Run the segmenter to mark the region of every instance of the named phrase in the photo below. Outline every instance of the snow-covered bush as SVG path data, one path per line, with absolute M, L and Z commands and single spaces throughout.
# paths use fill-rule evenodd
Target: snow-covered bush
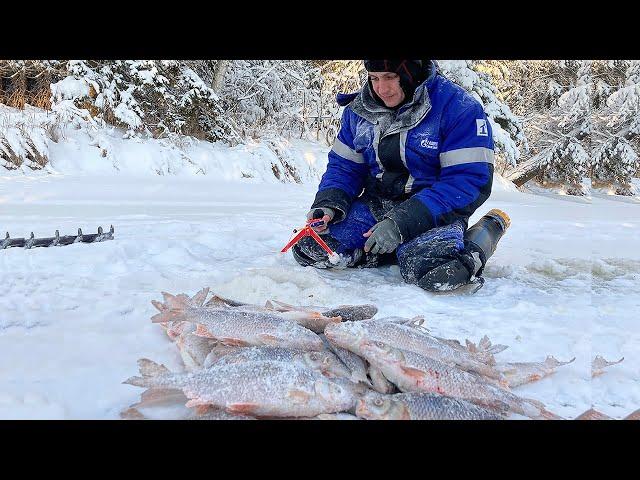
M 185 61 L 165 60 L 137 60 L 103 61 L 76 60 L 67 62 L 66 68 L 69 76 L 51 86 L 53 105 L 70 100 L 77 106 L 86 109 L 96 118 L 125 129 L 127 137 L 138 136 L 166 137 L 172 134 L 182 134 L 212 141 L 223 140 L 228 137 L 228 126 L 219 120 L 223 112 L 218 96 Z

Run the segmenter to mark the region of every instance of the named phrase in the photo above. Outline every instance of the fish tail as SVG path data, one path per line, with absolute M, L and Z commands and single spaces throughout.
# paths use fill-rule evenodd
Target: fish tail
M 271 305 L 273 309 L 276 309 L 283 312 L 301 310 L 301 309 L 295 307 L 295 306 L 282 302 L 275 300 L 273 300 Z M 278 307 L 273 307 L 274 302 Z M 270 303 L 272 302 L 267 301 Z
M 487 351 L 492 354 L 494 355 L 503 351 L 510 347 L 506 346 L 508 345 L 498 344 L 496 345 L 492 345 Z
M 139 372 L 143 377 L 133 376 L 122 383 L 143 387 L 152 387 L 155 383 L 155 377 L 165 374 L 171 373 L 164 365 L 158 364 L 146 358 L 138 359 Z
M 185 309 L 191 306 L 191 299 L 183 294 L 175 296 L 162 291 L 162 294 L 166 302 L 163 303 L 152 301 L 153 306 L 161 312 L 151 317 L 152 323 L 165 323 L 171 321 L 185 321 Z M 196 296 L 200 294 L 200 291 Z
M 126 410 L 121 412 L 120 414 L 120 418 L 124 420 L 142 420 L 147 419 L 138 409 L 134 407 L 131 407 Z
M 574 362 L 576 357 L 574 357 L 570 360 L 565 362 L 560 361 L 551 355 L 550 355 L 545 359 L 544 364 L 548 367 L 553 368 L 568 364 Z
M 140 402 L 134 404 L 130 406 L 130 409 L 137 409 L 161 405 L 182 404 L 186 401 L 186 398 L 180 389 L 150 387 L 142 393 Z
M 123 384 L 127 384 L 140 387 L 149 387 L 153 386 L 151 382 L 149 382 L 149 379 L 143 377 L 133 376 L 124 381 Z
M 531 418 L 541 420 L 563 420 L 564 418 L 557 415 L 552 412 L 548 411 L 543 403 L 536 400 L 530 399 L 523 399 L 523 407 L 529 407 L 527 408 L 523 408 L 525 415 Z
M 151 319 L 151 323 L 158 323 L 165 324 L 169 322 L 176 321 L 180 321 L 180 315 L 173 312 L 167 311 L 162 312 L 152 316 Z
M 173 309 L 180 310 L 190 306 L 191 300 L 189 297 L 183 294 L 177 295 L 173 295 L 166 292 L 161 292 L 162 295 L 165 301 L 165 306 L 173 310 Z
M 564 418 L 554 413 L 544 408 L 540 410 L 540 413 L 541 419 L 548 420 L 564 420 Z
M 640 409 L 636 410 L 624 418 L 624 420 L 640 420 Z
M 611 420 L 612 418 L 598 411 L 591 407 L 590 409 L 577 416 L 574 420 Z
M 209 287 L 204 287 L 192 297 L 191 296 L 190 302 L 193 306 L 200 307 L 204 305 L 210 289 Z

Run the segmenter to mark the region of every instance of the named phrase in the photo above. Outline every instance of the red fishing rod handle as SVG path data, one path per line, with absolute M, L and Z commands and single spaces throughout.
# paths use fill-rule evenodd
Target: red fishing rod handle
M 325 224 L 324 220 L 315 218 L 317 219 L 312 219 L 308 220 L 306 225 L 313 228 L 313 227 L 317 227 L 321 225 Z

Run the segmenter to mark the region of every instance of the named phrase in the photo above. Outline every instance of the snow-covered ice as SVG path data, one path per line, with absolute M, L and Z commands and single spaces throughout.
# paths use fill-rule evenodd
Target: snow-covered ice
M 515 393 L 544 402 L 551 411 L 569 419 L 592 407 L 618 419 L 640 407 L 640 330 L 637 317 L 640 305 L 640 205 L 632 200 L 620 201 L 620 197 L 594 196 L 592 200 L 559 195 L 526 194 L 497 176 L 492 196 L 471 219 L 472 223 L 492 207 L 508 212 L 513 222 L 486 268 L 486 285 L 473 296 L 433 295 L 403 283 L 397 266 L 374 269 L 320 270 L 300 267 L 289 254 L 279 254 L 295 227 L 301 226 L 317 187 L 319 164 L 302 185 L 216 173 L 213 164 L 206 175 L 156 175 L 143 158 L 135 176 L 102 168 L 79 170 L 72 144 L 67 144 L 65 153 L 52 148 L 53 173 L 28 174 L 0 170 L 0 234 L 9 231 L 13 237 L 28 236 L 31 231 L 38 237 L 75 233 L 80 226 L 86 234 L 115 225 L 114 241 L 27 250 L 14 247 L 0 252 L 0 418 L 116 419 L 121 411 L 139 399 L 141 389 L 121 383 L 137 373 L 136 360 L 144 356 L 178 371 L 182 365 L 177 349 L 159 326 L 151 323 L 153 299 L 161 300 L 160 291 L 194 293 L 206 285 L 220 295 L 254 303 L 274 299 L 293 304 L 332 305 L 369 302 L 379 307 L 378 315 L 425 316 L 425 324 L 435 335 L 477 342 L 485 333 L 493 342 L 510 346 L 497 356 L 498 361 L 542 361 L 550 353 L 563 362 L 575 356 L 577 360 L 538 382 L 517 388 Z M 592 379 L 590 362 L 598 353 L 608 360 L 626 359 Z M 253 163 L 250 151 L 234 149 L 227 158 Z M 316 155 L 325 147 L 300 145 L 297 155 Z M 217 161 L 224 165 L 224 151 L 217 151 Z

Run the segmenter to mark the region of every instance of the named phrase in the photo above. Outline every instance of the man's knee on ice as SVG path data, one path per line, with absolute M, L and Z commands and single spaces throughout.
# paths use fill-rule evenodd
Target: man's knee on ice
M 474 274 L 478 269 L 473 257 L 466 247 L 463 239 L 464 231 L 464 224 L 446 226 L 435 228 L 415 239 L 400 246 L 397 252 L 400 271 L 405 282 L 415 284 L 428 291 L 445 291 L 454 289 L 469 282 Z

